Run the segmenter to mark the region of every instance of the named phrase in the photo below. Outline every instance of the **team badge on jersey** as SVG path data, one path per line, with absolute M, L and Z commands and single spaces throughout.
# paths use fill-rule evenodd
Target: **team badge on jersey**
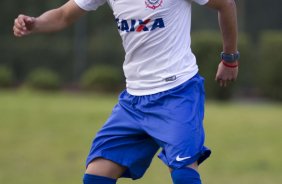
M 145 3 L 147 7 L 154 10 L 158 8 L 162 5 L 163 1 L 164 0 L 145 0 Z

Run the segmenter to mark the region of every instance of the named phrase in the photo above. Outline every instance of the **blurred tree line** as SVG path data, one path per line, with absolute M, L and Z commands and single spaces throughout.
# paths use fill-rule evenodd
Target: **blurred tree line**
M 27 0 L 20 1 L 10 0 L 1 0 L 0 5 L 0 66 L 4 66 L 11 69 L 14 80 L 19 84 L 29 79 L 29 74 L 38 68 L 46 68 L 55 71 L 61 80 L 61 84 L 66 85 L 77 83 L 83 78 L 84 83 L 88 83 L 83 75 L 88 70 L 98 67 L 102 65 L 117 69 L 121 73 L 123 58 L 124 60 L 124 53 L 121 42 L 112 13 L 107 5 L 102 6 L 95 12 L 90 13 L 81 19 L 73 26 L 59 33 L 55 33 L 44 35 L 35 35 L 23 38 L 15 38 L 12 34 L 12 28 L 14 19 L 21 13 L 33 16 L 37 16 L 47 10 L 58 7 L 68 0 L 53 0 L 49 1 Z M 240 40 L 243 53 L 241 64 L 243 72 L 242 74 L 244 79 L 240 81 L 240 90 L 247 91 L 253 85 L 254 76 L 250 73 L 262 63 L 255 62 L 262 57 L 260 54 L 260 41 L 261 33 L 266 30 L 280 30 L 282 27 L 281 21 L 282 17 L 282 11 L 279 10 L 282 5 L 282 0 L 274 0 L 270 1 L 264 0 L 237 0 L 240 36 Z M 200 39 L 203 36 L 198 36 L 205 30 L 206 40 L 210 38 L 207 33 L 218 34 L 217 15 L 215 11 L 195 4 L 193 11 L 192 32 L 194 36 L 192 40 L 195 52 L 198 56 L 200 69 L 206 77 L 213 78 L 209 71 L 214 75 L 220 51 L 221 51 L 219 34 L 217 35 L 219 43 L 214 49 L 208 50 L 214 54 L 210 58 L 209 62 L 213 62 L 213 71 L 206 66 L 210 66 L 201 61 L 205 59 L 200 52 L 207 52 L 204 46 L 208 44 Z M 224 91 L 226 97 L 230 96 L 230 92 Z M 207 78 L 207 87 L 211 82 Z M 280 78 L 276 84 L 281 85 Z

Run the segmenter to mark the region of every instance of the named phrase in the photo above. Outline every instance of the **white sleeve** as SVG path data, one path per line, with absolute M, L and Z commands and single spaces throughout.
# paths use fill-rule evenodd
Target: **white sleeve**
M 95 10 L 100 6 L 104 4 L 107 0 L 74 0 L 77 5 L 84 10 L 88 11 Z
M 202 5 L 206 4 L 209 0 L 191 0 L 193 1 L 200 5 Z

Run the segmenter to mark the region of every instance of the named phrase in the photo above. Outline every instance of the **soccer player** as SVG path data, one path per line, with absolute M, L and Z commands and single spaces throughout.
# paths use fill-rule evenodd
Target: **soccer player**
M 111 115 L 105 124 L 97 134 L 93 142 L 86 164 L 86 170 L 83 180 L 84 184 L 114 184 L 120 176 L 135 179 L 141 178 L 150 164 L 153 157 L 159 148 L 163 149 L 158 156 L 170 170 L 172 179 L 174 184 L 200 184 L 201 180 L 198 171 L 198 166 L 212 153 L 204 144 L 204 130 L 203 125 L 205 92 L 204 91 L 204 80 L 198 73 L 198 68 L 195 57 L 190 48 L 191 7 L 193 2 L 213 8 L 218 11 L 219 20 L 223 41 L 223 48 L 215 79 L 218 81 L 219 85 L 224 87 L 237 78 L 239 53 L 237 49 L 237 29 L 236 6 L 233 0 L 70 0 L 61 7 L 48 11 L 36 18 L 20 14 L 15 20 L 13 30 L 15 36 L 20 37 L 35 33 L 53 32 L 58 31 L 70 25 L 87 12 L 96 9 L 107 2 L 113 11 L 118 30 L 122 38 L 124 48 L 126 53 L 123 68 L 126 79 L 126 89 L 120 94 L 118 103 L 114 108 Z

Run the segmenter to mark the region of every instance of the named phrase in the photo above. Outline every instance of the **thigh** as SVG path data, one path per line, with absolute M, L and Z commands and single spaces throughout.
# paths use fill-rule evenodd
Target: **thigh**
M 88 154 L 86 165 L 91 168 L 94 167 L 98 170 L 98 165 L 106 160 L 110 161 L 109 168 L 122 168 L 126 168 L 121 176 L 136 179 L 141 177 L 149 166 L 151 162 L 153 157 L 156 153 L 160 146 L 149 136 L 148 136 L 140 126 L 140 125 L 143 120 L 143 116 L 131 107 L 131 102 L 123 97 L 119 101 L 119 102 L 114 109 L 110 117 L 105 124 L 97 134 L 92 144 L 89 155 Z M 100 158 L 103 158 L 102 162 L 101 162 Z M 118 169 L 118 173 L 120 173 L 120 169 Z M 115 164 L 111 164 L 112 161 Z

